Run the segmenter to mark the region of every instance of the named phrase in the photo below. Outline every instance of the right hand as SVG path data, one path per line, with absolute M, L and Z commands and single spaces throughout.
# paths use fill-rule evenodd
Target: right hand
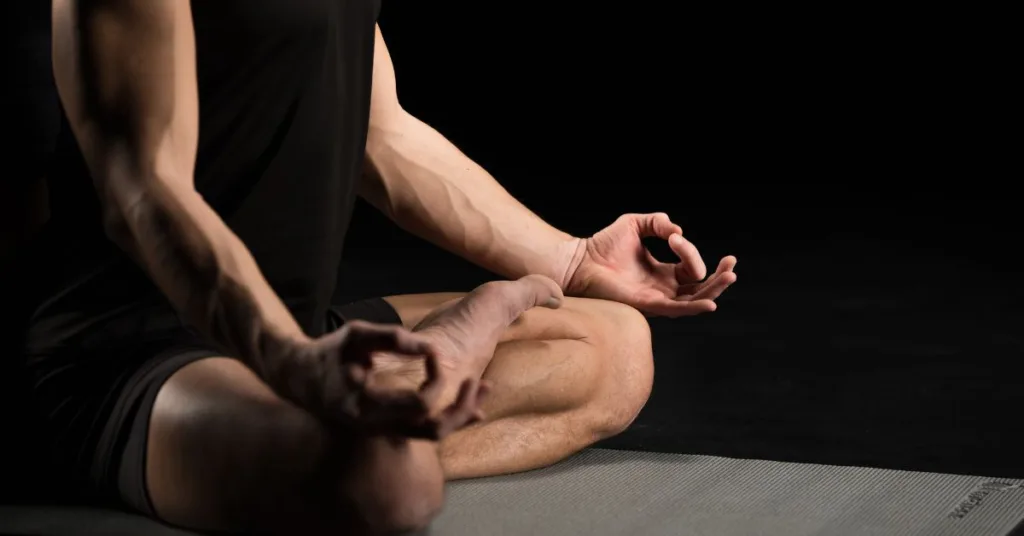
M 437 351 L 431 341 L 400 326 L 374 324 L 363 321 L 350 321 L 338 330 L 317 339 L 298 342 L 290 353 L 288 370 L 278 377 L 290 378 L 283 382 L 284 395 L 323 420 L 354 428 L 370 434 L 418 439 L 439 440 L 451 433 L 483 418 L 478 402 L 487 394 L 488 386 L 478 380 L 467 379 L 461 383 L 457 397 L 452 404 L 438 411 L 437 404 L 447 379 L 437 361 Z M 394 381 L 373 368 L 373 353 L 382 352 L 412 360 L 425 359 L 426 380 L 419 386 Z

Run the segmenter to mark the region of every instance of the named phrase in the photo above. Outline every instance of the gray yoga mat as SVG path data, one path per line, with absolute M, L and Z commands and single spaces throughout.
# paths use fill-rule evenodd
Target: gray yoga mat
M 1024 487 L 1020 480 L 850 467 L 841 467 L 699 456 L 590 449 L 554 467 L 522 474 L 450 484 L 446 509 L 427 533 L 432 536 L 599 536 L 604 535 L 713 536 L 844 536 L 848 535 L 1007 536 L 1024 520 Z M 0 506 L 0 534 L 140 536 L 186 536 L 194 533 L 165 527 L 139 516 L 103 510 L 50 507 Z
M 1007 536 L 1024 518 L 1024 488 L 1019 480 L 849 467 L 843 467 L 699 456 L 590 449 L 555 467 L 523 474 L 451 484 L 446 510 L 431 528 L 431 536 L 574 536 L 624 535 L 707 536 L 771 535 L 786 536 L 834 535 Z

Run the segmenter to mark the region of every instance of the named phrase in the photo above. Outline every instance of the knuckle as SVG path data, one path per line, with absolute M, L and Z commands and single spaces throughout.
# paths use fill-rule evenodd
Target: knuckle
M 397 343 L 402 341 L 407 335 L 397 327 L 389 326 L 381 328 L 379 334 L 382 339 L 387 342 Z
M 371 324 L 365 320 L 357 319 L 346 322 L 346 325 L 350 326 L 354 329 L 362 330 L 366 330 L 371 328 Z

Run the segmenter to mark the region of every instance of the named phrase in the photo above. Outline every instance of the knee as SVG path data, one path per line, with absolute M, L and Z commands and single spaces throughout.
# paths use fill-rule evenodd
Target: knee
M 441 511 L 444 499 L 444 481 L 443 472 L 434 446 L 421 442 L 403 442 L 400 446 L 387 439 L 372 439 L 359 448 L 360 454 L 341 482 L 342 502 L 353 507 L 356 524 L 365 527 L 368 534 L 402 534 L 424 530 Z M 348 524 L 343 521 L 341 528 Z
M 327 427 L 307 413 L 278 398 L 237 363 L 206 361 L 187 366 L 161 389 L 151 422 L 147 460 L 147 488 L 158 517 L 169 523 L 199 530 L 280 534 L 393 534 L 424 529 L 442 508 L 444 480 L 435 445 L 428 442 L 398 441 Z
M 422 488 L 411 487 L 405 488 L 400 495 L 383 499 L 383 507 L 375 511 L 373 516 L 364 518 L 371 534 L 389 535 L 414 533 L 425 530 L 440 512 L 443 504 L 443 491 L 441 486 Z
M 353 444 L 337 445 L 317 463 L 309 481 L 318 481 L 303 494 L 303 505 L 294 511 L 298 518 L 282 520 L 283 534 L 293 534 L 311 518 L 319 520 L 316 527 L 304 532 L 334 536 L 338 534 L 386 535 L 415 533 L 426 529 L 442 509 L 444 498 L 444 478 L 435 447 L 424 442 L 396 441 L 386 438 L 372 438 Z
M 387 535 L 413 533 L 427 529 L 435 517 L 441 512 L 443 491 L 441 486 L 420 487 L 415 485 L 407 485 L 389 494 L 374 492 L 350 499 L 357 502 L 357 509 L 352 518 L 341 520 L 330 528 L 330 534 L 344 534 L 356 527 L 362 527 L 365 534 L 374 535 Z
M 593 303 L 590 314 L 591 319 L 588 337 L 595 342 L 605 366 L 602 376 L 604 383 L 595 402 L 599 416 L 599 436 L 609 437 L 622 432 L 631 425 L 648 401 L 653 386 L 654 368 L 650 328 L 646 318 L 637 310 L 629 306 L 615 302 L 600 301 Z
M 385 535 L 414 533 L 426 529 L 442 509 L 444 500 L 444 477 L 435 447 L 425 442 L 397 441 L 387 438 L 375 437 L 358 441 L 354 444 L 348 441 L 328 446 L 330 452 L 319 454 L 320 461 L 315 464 L 305 481 L 309 483 L 300 494 L 303 504 L 295 510 L 293 518 L 278 520 L 285 534 L 295 534 L 297 527 L 308 527 L 308 519 L 317 519 L 316 526 L 304 532 L 332 536 L 338 534 Z M 304 488 L 300 485 L 292 491 Z

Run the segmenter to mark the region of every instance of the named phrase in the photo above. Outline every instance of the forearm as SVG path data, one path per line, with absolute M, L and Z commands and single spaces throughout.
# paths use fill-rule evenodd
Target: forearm
M 109 237 L 137 261 L 185 320 L 234 356 L 243 360 L 274 387 L 286 379 L 275 369 L 288 363 L 287 354 L 292 342 L 303 339 L 302 331 L 261 275 L 253 259 L 242 243 L 195 190 L 193 178 L 198 138 L 198 85 L 196 80 L 194 38 L 189 3 L 175 0 L 65 0 L 53 2 L 53 72 L 58 94 L 94 184 Z
M 387 125 L 371 128 L 367 144 L 368 168 L 362 191 L 364 197 L 403 228 L 480 266 L 507 277 L 516 278 L 530 274 L 544 274 L 564 286 L 573 256 L 578 254 L 580 240 L 551 226 L 516 200 L 490 175 L 430 126 L 403 112 Z
M 246 247 L 192 187 L 181 186 L 187 181 L 168 181 L 155 178 L 143 180 L 134 177 L 130 179 L 111 178 L 110 182 L 141 184 L 146 186 L 133 188 L 121 187 L 112 189 L 116 194 L 106 195 L 104 204 L 109 236 L 138 262 L 186 321 L 267 379 L 291 342 L 305 339 L 305 335 L 288 310 L 269 286 Z M 127 168 L 116 164 L 110 168 L 112 175 L 131 173 Z

